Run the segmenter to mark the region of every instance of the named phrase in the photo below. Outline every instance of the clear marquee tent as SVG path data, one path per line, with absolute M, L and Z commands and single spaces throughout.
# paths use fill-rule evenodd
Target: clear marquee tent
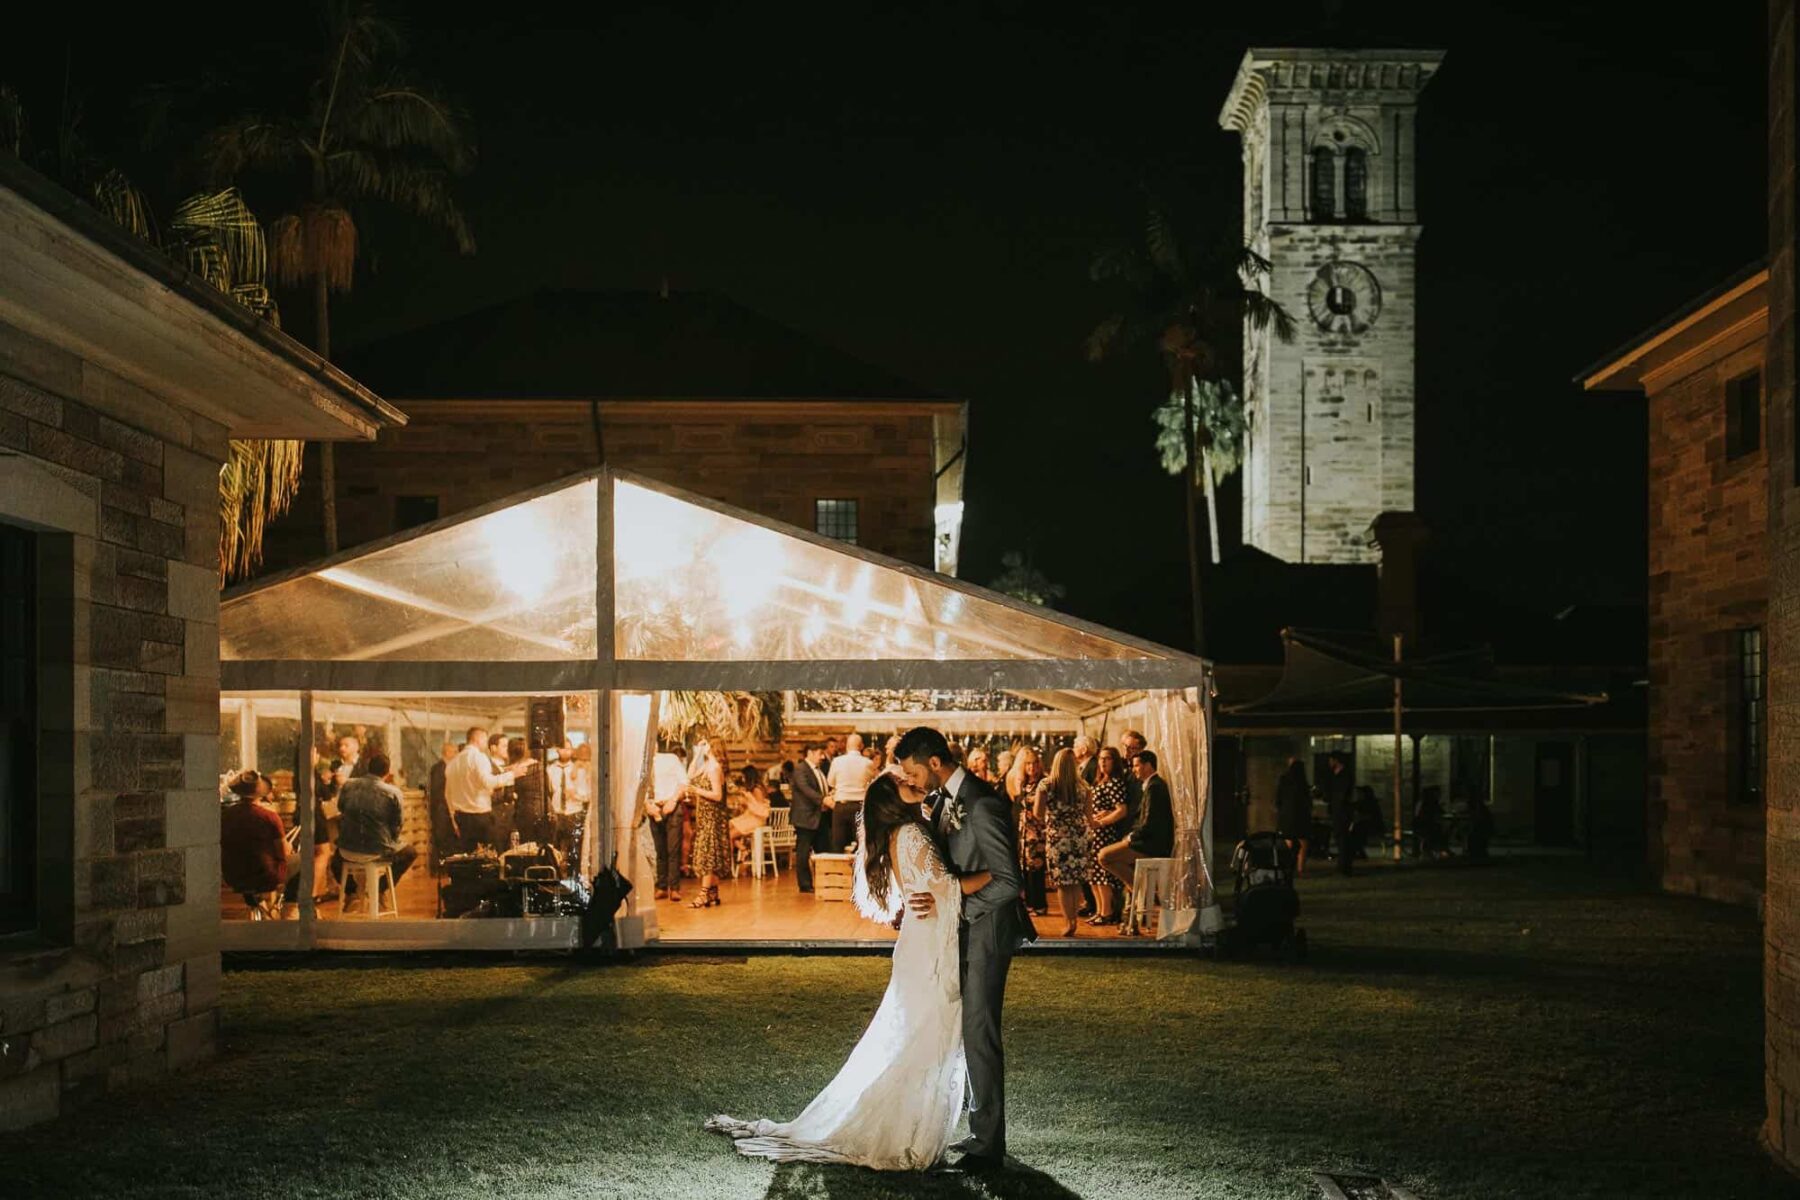
M 585 695 L 597 786 L 583 844 L 585 873 L 614 860 L 638 885 L 619 917 L 620 944 L 631 947 L 656 937 L 649 879 L 634 838 L 655 752 L 658 697 L 666 690 L 976 689 L 1010 692 L 1077 719 L 1076 727 L 1131 700 L 1174 796 L 1178 843 L 1163 936 L 1195 938 L 1211 905 L 1208 775 L 1211 673 L 1205 661 L 615 469 L 601 467 L 226 593 L 220 611 L 223 704 L 287 706 L 305 731 L 321 706 L 435 706 L 450 730 L 486 696 Z M 579 923 L 565 916 L 474 921 L 332 921 L 336 908 L 302 902 L 299 922 L 228 922 L 227 947 L 495 947 L 576 945 Z M 297 822 L 312 840 L 311 772 L 295 776 Z

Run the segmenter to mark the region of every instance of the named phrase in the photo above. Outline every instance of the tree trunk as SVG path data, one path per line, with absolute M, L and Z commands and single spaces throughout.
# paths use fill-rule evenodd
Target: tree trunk
M 1204 655 L 1205 638 L 1203 612 L 1201 564 L 1195 503 L 1197 490 L 1194 477 L 1196 463 L 1194 451 L 1198 441 L 1195 423 L 1194 384 L 1191 378 L 1184 381 L 1182 388 L 1185 432 L 1189 440 L 1183 492 L 1186 510 L 1189 575 L 1193 628 L 1193 653 L 1198 656 Z
M 322 511 L 326 554 L 334 554 L 339 550 L 334 444 L 328 440 L 319 443 L 320 453 Z M 331 352 L 330 347 L 329 305 L 327 281 L 321 272 L 314 279 L 315 331 L 315 349 L 322 359 L 329 361 Z
M 1201 468 L 1205 499 L 1207 507 L 1209 541 L 1212 563 L 1216 565 L 1220 563 L 1220 542 L 1217 518 L 1217 502 L 1213 474 L 1210 464 L 1210 449 L 1203 447 L 1201 453 Z

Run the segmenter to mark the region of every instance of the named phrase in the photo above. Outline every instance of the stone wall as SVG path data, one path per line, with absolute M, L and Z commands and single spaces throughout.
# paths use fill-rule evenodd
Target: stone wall
M 1800 1169 L 1800 489 L 1796 489 L 1795 364 L 1795 206 L 1800 200 L 1795 188 L 1795 0 L 1771 0 L 1769 7 L 1769 257 L 1771 273 L 1767 373 L 1769 472 L 1769 566 L 1770 736 L 1767 805 L 1765 932 L 1766 1141 L 1777 1158 Z
M 67 1100 L 151 1078 L 210 1054 L 215 1046 L 219 972 L 217 476 L 226 447 L 225 430 L 50 344 L 0 323 L 0 450 L 0 520 L 40 528 L 41 687 L 39 929 L 0 940 L 0 1129 L 55 1117 Z
M 859 545 L 924 566 L 933 565 L 935 494 L 932 413 L 889 405 L 819 405 L 724 401 L 716 403 L 602 404 L 603 435 L 609 463 L 810 530 L 817 499 L 856 499 L 859 503 Z M 384 429 L 374 443 L 341 445 L 337 449 L 340 545 L 347 547 L 395 532 L 396 497 L 435 496 L 441 517 L 493 501 L 596 465 L 591 407 L 584 401 L 455 401 L 405 401 L 411 422 L 404 427 Z M 301 563 L 324 553 L 316 471 L 309 469 L 293 510 L 271 528 L 268 570 Z
M 1696 362 L 1694 371 L 1650 393 L 1648 496 L 1649 545 L 1649 704 L 1650 783 L 1647 804 L 1649 866 L 1666 890 L 1743 903 L 1756 901 L 1763 876 L 1763 810 L 1759 799 L 1743 803 L 1732 785 L 1739 630 L 1765 627 L 1768 595 L 1767 531 L 1769 468 L 1765 450 L 1729 459 L 1726 452 L 1726 382 L 1763 366 L 1764 346 L 1759 342 Z

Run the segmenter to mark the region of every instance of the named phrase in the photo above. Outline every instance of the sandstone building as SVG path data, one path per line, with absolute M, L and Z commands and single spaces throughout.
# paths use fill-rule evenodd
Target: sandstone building
M 345 368 L 406 408 L 410 421 L 365 445 L 341 447 L 336 454 L 340 544 L 346 548 L 594 467 L 601 459 L 730 504 L 948 573 L 955 573 L 961 530 L 966 408 L 822 345 L 714 293 L 545 290 L 371 345 L 345 356 Z M 310 466 L 293 510 L 272 528 L 268 568 L 290 566 L 323 554 L 319 473 Z
M 215 1044 L 219 981 L 219 471 L 231 436 L 321 439 L 365 438 L 401 415 L 262 321 L 3 153 L 0 159 L 0 655 L 0 1129 L 53 1118 L 69 1100 L 147 1079 L 210 1054 Z
M 1220 114 L 1220 124 L 1242 135 L 1245 239 L 1273 268 L 1263 288 L 1297 318 L 1298 335 L 1291 344 L 1247 330 L 1244 347 L 1247 448 L 1243 469 L 1244 541 L 1288 562 L 1349 563 L 1374 561 L 1365 534 L 1377 514 L 1414 508 L 1414 368 L 1416 247 L 1421 229 L 1415 190 L 1417 100 L 1444 56 L 1438 51 L 1254 49 L 1248 51 Z
M 1589 391 L 1640 391 L 1650 408 L 1648 465 L 1649 579 L 1648 674 L 1649 785 L 1646 816 L 1648 864 L 1666 890 L 1743 903 L 1755 903 L 1763 888 L 1766 765 L 1768 749 L 1769 439 L 1765 436 L 1764 373 L 1768 351 L 1769 272 L 1759 263 L 1675 313 L 1584 372 L 1580 381 Z

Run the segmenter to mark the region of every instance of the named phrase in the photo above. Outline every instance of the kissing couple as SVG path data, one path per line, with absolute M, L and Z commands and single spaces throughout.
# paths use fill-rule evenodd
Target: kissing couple
M 918 726 L 901 737 L 894 754 L 905 778 L 884 772 L 867 789 L 854 874 L 854 900 L 862 914 L 883 922 L 901 918 L 889 985 L 866 1031 L 830 1084 L 793 1121 L 743 1120 L 717 1114 L 703 1128 L 730 1135 L 740 1153 L 780 1161 L 837 1162 L 884 1170 L 923 1170 L 942 1164 L 973 1174 L 1003 1167 L 1006 1145 L 1001 1017 L 1006 979 L 1013 954 L 1036 935 L 1022 898 L 1016 842 L 1009 804 L 984 782 L 963 770 L 940 731 Z M 970 1135 L 951 1145 L 966 1100 Z M 947 1150 L 960 1156 L 945 1164 Z

